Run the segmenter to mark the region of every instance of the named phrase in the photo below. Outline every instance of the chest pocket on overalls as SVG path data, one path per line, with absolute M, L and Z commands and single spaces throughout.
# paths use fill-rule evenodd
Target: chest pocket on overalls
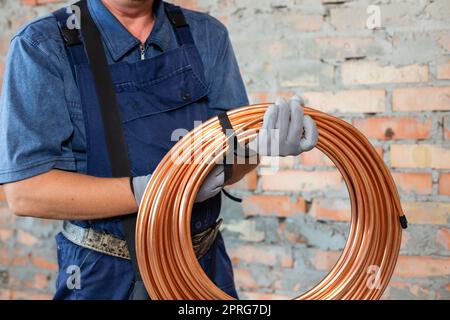
M 170 65 L 165 57 L 162 62 L 157 59 L 139 62 L 133 65 L 128 65 L 127 68 L 142 68 L 131 73 L 142 75 L 142 79 L 124 82 L 122 76 L 122 82 L 115 82 L 115 86 L 123 123 L 133 175 L 146 175 L 153 172 L 159 162 L 170 149 L 179 139 L 182 132 L 187 133 L 200 121 L 206 121 L 208 112 L 206 104 L 207 86 L 196 73 L 190 64 L 177 62 Z

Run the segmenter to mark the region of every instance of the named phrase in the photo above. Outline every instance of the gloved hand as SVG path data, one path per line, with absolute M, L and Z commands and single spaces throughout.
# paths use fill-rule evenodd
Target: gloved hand
M 263 156 L 296 156 L 305 151 L 308 151 L 314 148 L 318 140 L 318 131 L 315 123 L 310 116 L 304 116 L 304 112 L 303 108 L 304 104 L 302 99 L 297 96 L 293 96 L 288 102 L 283 98 L 278 98 L 273 106 L 269 107 L 264 116 L 262 128 L 256 138 L 248 143 L 249 149 Z
M 221 190 L 225 183 L 224 165 L 218 163 L 211 171 L 205 179 L 202 184 L 197 194 L 195 202 L 202 202 L 217 195 Z
M 224 184 L 225 175 L 224 172 L 224 166 L 220 164 L 215 166 L 205 179 L 202 184 L 197 194 L 195 202 L 202 202 L 218 194 L 221 190 Z M 131 181 L 133 186 L 133 190 L 136 201 L 139 206 L 147 185 L 150 180 L 151 175 L 144 176 L 133 177 Z

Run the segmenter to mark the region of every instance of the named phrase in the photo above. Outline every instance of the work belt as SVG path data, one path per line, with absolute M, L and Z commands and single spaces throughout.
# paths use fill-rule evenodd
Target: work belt
M 126 241 L 105 232 L 98 231 L 91 228 L 84 228 L 71 223 L 67 221 L 64 221 L 62 231 L 62 235 L 71 242 L 85 248 L 112 256 L 130 260 L 130 255 Z M 219 229 L 222 223 L 222 219 L 219 219 L 213 226 L 203 231 L 192 236 L 192 243 L 197 259 L 201 259 L 213 245 L 219 232 Z

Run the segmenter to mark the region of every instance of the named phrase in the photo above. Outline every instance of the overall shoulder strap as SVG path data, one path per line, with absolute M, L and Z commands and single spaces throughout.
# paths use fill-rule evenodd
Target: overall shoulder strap
M 67 28 L 66 22 L 68 18 L 68 13 L 64 14 L 61 10 L 55 12 L 61 32 L 69 52 L 74 56 L 73 62 L 77 63 L 80 52 L 75 52 L 75 48 L 81 48 L 92 70 L 98 100 L 102 117 L 110 167 L 112 177 L 129 177 L 131 173 L 128 151 L 115 91 L 102 41 L 101 36 L 90 14 L 86 0 L 81 0 L 75 4 L 80 8 L 81 16 L 81 27 L 79 31 L 75 29 L 71 30 Z M 136 282 L 142 282 L 137 262 L 135 247 L 135 236 L 136 214 L 125 216 L 121 219 L 126 241 L 130 254 Z
M 127 149 L 126 141 L 124 135 L 117 99 L 106 56 L 104 50 L 101 36 L 89 12 L 87 5 L 87 1 L 83 0 L 78 3 L 81 11 L 81 32 L 90 67 L 92 71 L 102 116 L 111 169 L 111 173 L 112 177 L 129 177 L 131 172 Z
M 195 44 L 190 28 L 189 24 L 187 22 L 181 7 L 165 2 L 164 1 L 165 10 L 166 14 L 172 25 L 176 34 L 179 45 L 188 44 Z
M 168 18 L 171 23 L 177 39 L 177 41 L 180 47 L 184 45 L 189 46 L 190 53 L 188 56 L 190 63 L 193 67 L 194 71 L 202 82 L 206 84 L 205 73 L 203 62 L 197 47 L 195 46 L 195 42 L 192 34 L 191 29 L 186 19 L 181 7 L 165 2 L 163 2 L 159 5 L 164 5 L 164 9 Z
M 71 8 L 73 7 L 69 6 L 60 9 L 54 12 L 53 13 L 57 21 L 58 27 L 65 45 L 66 50 L 68 58 L 72 68 L 74 74 L 74 66 L 80 64 L 87 63 L 87 57 L 85 52 L 81 34 L 79 28 L 78 29 L 73 26 L 72 28 L 69 28 L 69 20 L 76 18 L 75 13 Z M 80 4 L 75 2 L 74 6 L 78 6 Z

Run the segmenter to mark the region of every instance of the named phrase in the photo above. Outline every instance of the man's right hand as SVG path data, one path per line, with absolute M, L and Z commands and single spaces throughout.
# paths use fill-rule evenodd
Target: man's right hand
M 224 166 L 218 163 L 211 171 L 205 179 L 202 184 L 197 194 L 195 202 L 202 202 L 213 197 L 218 194 L 221 190 L 224 184 Z M 151 174 L 146 176 L 132 177 L 133 192 L 138 206 L 139 206 L 141 202 L 146 188 L 150 180 Z

